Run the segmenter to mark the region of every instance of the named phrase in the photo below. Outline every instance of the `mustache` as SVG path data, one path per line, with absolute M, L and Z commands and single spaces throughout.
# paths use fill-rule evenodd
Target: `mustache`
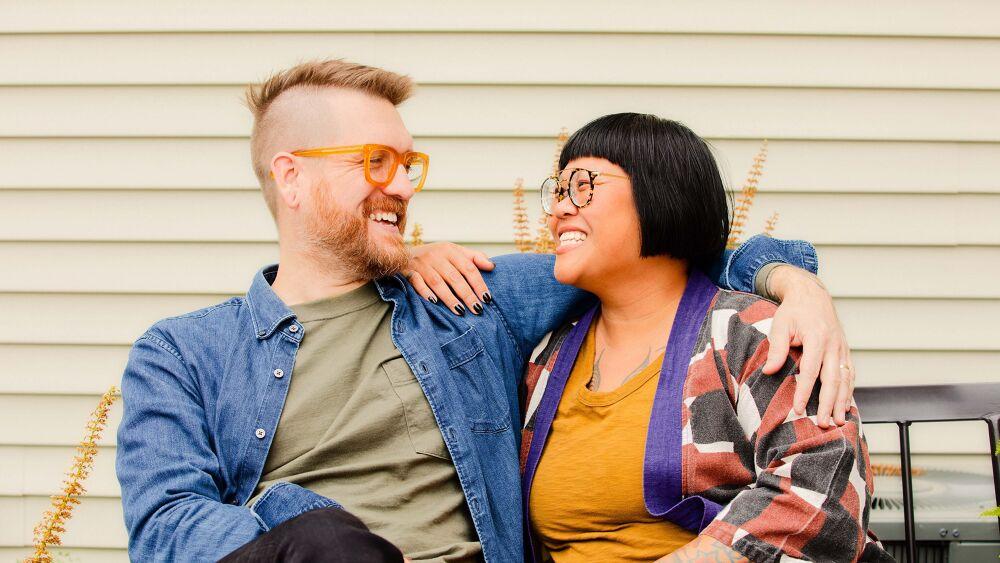
M 407 203 L 397 199 L 389 197 L 383 197 L 375 199 L 371 199 L 364 201 L 363 210 L 364 217 L 376 212 L 390 212 L 396 214 L 401 225 L 406 215 L 407 207 Z

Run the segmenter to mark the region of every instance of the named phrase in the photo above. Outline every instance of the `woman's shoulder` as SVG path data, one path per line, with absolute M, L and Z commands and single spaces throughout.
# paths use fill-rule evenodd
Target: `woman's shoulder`
M 568 320 L 554 330 L 545 335 L 534 348 L 529 356 L 529 362 L 532 364 L 545 366 L 551 363 L 565 339 L 583 316 L 577 316 Z
M 723 289 L 718 292 L 706 315 L 697 350 L 704 350 L 709 346 L 717 352 L 726 351 L 726 360 L 731 369 L 742 372 L 746 363 L 756 356 L 759 348 L 763 345 L 770 332 L 772 321 L 778 304 L 753 294 Z
M 757 295 L 733 290 L 720 289 L 710 307 L 706 320 L 713 324 L 713 332 L 724 327 L 733 330 L 744 330 L 750 327 L 760 330 L 759 323 L 770 322 L 777 310 L 779 304 Z

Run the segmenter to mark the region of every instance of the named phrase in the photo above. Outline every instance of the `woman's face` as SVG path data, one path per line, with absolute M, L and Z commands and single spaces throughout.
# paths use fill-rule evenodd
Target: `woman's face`
M 641 242 L 639 221 L 633 199 L 631 183 L 623 169 L 602 158 L 586 157 L 572 160 L 566 165 L 566 169 L 579 168 L 622 177 L 598 176 L 594 182 L 592 199 L 587 207 L 577 208 L 568 197 L 554 204 L 547 223 L 557 244 L 555 268 L 555 278 L 562 283 L 590 290 L 598 288 L 601 281 L 611 280 L 640 259 Z

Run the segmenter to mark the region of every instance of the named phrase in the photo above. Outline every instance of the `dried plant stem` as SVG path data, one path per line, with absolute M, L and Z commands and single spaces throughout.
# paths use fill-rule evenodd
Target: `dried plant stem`
M 569 138 L 568 128 L 562 127 L 557 137 L 552 167 L 552 174 L 559 172 L 559 162 L 562 150 Z
M 534 252 L 544 254 L 553 253 L 556 248 L 556 244 L 546 223 L 546 218 L 544 215 L 538 219 L 540 225 L 537 231 L 537 237 L 535 241 L 535 245 Z
M 73 507 L 81 502 L 79 498 L 85 491 L 83 484 L 91 471 L 97 451 L 97 443 L 107 424 L 109 410 L 120 395 L 117 387 L 112 386 L 102 397 L 87 423 L 85 437 L 77 448 L 77 454 L 64 482 L 62 493 L 51 497 L 51 509 L 44 513 L 42 519 L 34 529 L 34 554 L 24 561 L 35 563 L 48 563 L 52 561 L 52 556 L 48 550 L 49 546 L 61 545 L 61 534 L 65 532 L 65 525 L 72 515 Z
M 514 195 L 513 215 L 514 244 L 519 252 L 530 252 L 534 246 L 534 242 L 531 236 L 528 216 L 524 193 L 524 183 L 523 178 L 517 178 L 514 185 L 513 191 Z
M 418 247 L 424 244 L 424 242 L 422 238 L 423 232 L 421 225 L 419 223 L 415 223 L 411 232 L 411 238 L 408 244 L 412 247 Z
M 734 249 L 739 245 L 748 219 L 749 212 L 752 206 L 754 198 L 757 192 L 759 180 L 762 174 L 767 155 L 767 140 L 765 139 L 762 144 L 760 150 L 754 158 L 753 163 L 740 195 L 736 201 L 727 248 Z
M 778 212 L 774 212 L 767 220 L 764 230 L 764 235 L 771 237 L 775 229 L 780 216 Z

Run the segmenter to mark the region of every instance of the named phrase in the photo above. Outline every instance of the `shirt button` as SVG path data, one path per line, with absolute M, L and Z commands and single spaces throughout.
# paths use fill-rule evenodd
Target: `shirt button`
M 283 377 L 284 373 L 282 369 L 278 368 L 273 371 L 273 373 L 274 377 L 279 378 L 279 379 Z
M 263 439 L 266 435 L 266 431 L 262 428 L 258 428 L 255 432 L 255 436 L 259 439 Z
M 293 333 L 297 333 L 299 329 L 298 325 L 294 324 L 293 324 L 289 327 L 289 331 Z

